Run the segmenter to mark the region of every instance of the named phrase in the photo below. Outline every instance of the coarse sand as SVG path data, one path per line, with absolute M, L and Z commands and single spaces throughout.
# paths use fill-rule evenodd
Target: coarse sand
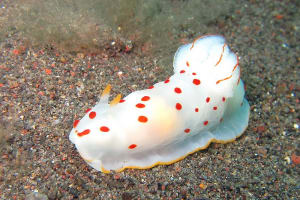
M 237 7 L 235 11 L 206 24 L 202 32 L 184 39 L 191 42 L 195 36 L 211 33 L 224 35 L 233 51 L 239 55 L 243 79 L 246 85 L 246 95 L 251 107 L 249 126 L 242 136 L 234 142 L 226 144 L 212 144 L 205 150 L 197 152 L 174 164 L 166 166 L 159 166 L 146 170 L 128 170 L 118 173 L 104 174 L 93 169 L 86 164 L 68 138 L 74 120 L 83 116 L 86 109 L 92 107 L 97 101 L 101 92 L 109 82 L 112 86 L 112 98 L 119 93 L 125 95 L 164 80 L 172 74 L 172 65 L 157 64 L 158 57 L 137 55 L 134 51 L 119 51 L 112 53 L 116 48 L 109 49 L 100 54 L 93 55 L 80 53 L 64 53 L 56 49 L 32 47 L 24 44 L 20 35 L 16 33 L 4 39 L 0 44 L 0 109 L 1 113 L 0 134 L 0 199 L 7 199 L 167 199 L 300 199 L 300 170 L 299 103 L 300 29 L 299 16 L 300 4 L 278 0 L 266 1 L 236 1 Z

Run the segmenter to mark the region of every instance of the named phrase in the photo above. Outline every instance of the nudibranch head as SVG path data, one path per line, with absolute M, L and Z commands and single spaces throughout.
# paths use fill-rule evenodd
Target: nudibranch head
M 136 154 L 142 151 L 152 150 L 153 147 L 169 143 L 172 139 L 176 130 L 181 123 L 181 118 L 175 110 L 167 104 L 161 97 L 154 94 L 146 96 L 140 94 L 142 91 L 131 94 L 117 103 L 112 103 L 114 100 L 109 104 L 107 100 L 107 96 L 103 96 L 98 104 L 92 109 L 88 109 L 85 116 L 80 120 L 75 120 L 72 130 L 69 137 L 71 141 L 75 144 L 82 157 L 92 166 L 97 169 L 100 166 L 98 161 L 96 167 L 94 161 L 116 159 L 123 154 L 124 157 Z M 140 98 L 140 102 L 135 100 Z
M 101 154 L 110 149 L 114 134 L 108 134 L 106 133 L 114 131 L 109 128 L 110 121 L 105 119 L 105 112 L 98 112 L 93 109 L 88 111 L 86 115 L 80 120 L 75 120 L 72 130 L 69 137 L 71 141 L 75 144 L 81 155 L 85 160 L 93 160 L 97 156 L 101 156 Z

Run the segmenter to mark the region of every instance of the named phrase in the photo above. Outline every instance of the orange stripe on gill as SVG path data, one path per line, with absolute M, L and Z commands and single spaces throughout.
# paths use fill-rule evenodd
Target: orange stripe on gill
M 192 48 L 193 48 L 195 43 L 197 40 L 207 36 L 208 35 L 204 36 L 200 36 L 196 38 L 193 42 L 191 47 L 190 50 L 192 50 Z
M 223 46 L 221 55 L 218 61 L 215 65 L 216 66 L 221 62 L 224 52 L 225 46 L 227 45 L 226 42 Z
M 200 36 L 196 38 L 193 42 L 191 47 L 190 50 L 192 50 L 192 48 L 193 48 L 196 41 L 202 38 L 210 36 L 219 36 L 216 34 L 209 34 L 201 36 Z
M 235 71 L 239 64 L 239 60 L 237 56 L 237 62 L 232 71 L 230 76 L 227 77 L 223 79 L 218 80 L 216 83 L 217 84 L 218 84 L 223 81 L 227 80 L 231 78 L 234 71 Z

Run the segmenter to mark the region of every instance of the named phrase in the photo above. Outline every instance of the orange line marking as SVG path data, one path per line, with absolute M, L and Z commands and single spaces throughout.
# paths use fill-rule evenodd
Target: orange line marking
M 224 52 L 225 46 L 227 45 L 226 42 L 223 46 L 221 55 L 218 61 L 215 65 L 216 66 L 221 62 Z
M 191 47 L 190 50 L 192 50 L 192 48 L 193 48 L 195 43 L 197 40 L 207 36 L 207 35 L 203 36 L 200 36 L 196 38 L 193 42 Z
M 154 167 L 158 165 L 169 165 L 179 161 L 187 157 L 187 156 L 192 154 L 200 150 L 206 149 L 212 142 L 217 143 L 221 143 L 223 144 L 231 142 L 235 140 L 236 140 L 236 138 L 240 137 L 245 130 L 243 130 L 239 135 L 232 139 L 227 140 L 223 140 L 211 139 L 210 142 L 209 140 L 205 146 L 197 148 L 194 150 L 178 158 L 171 161 L 159 161 L 151 165 L 143 167 L 135 166 L 125 166 L 119 169 L 115 170 L 117 172 L 121 172 L 125 170 L 126 169 L 148 169 Z M 102 172 L 106 173 L 110 173 L 110 170 L 105 169 L 103 166 L 101 168 Z
M 231 78 L 234 71 L 235 71 L 239 64 L 239 60 L 237 55 L 237 62 L 232 71 L 231 75 L 223 79 L 217 81 L 216 84 L 218 84 L 222 81 L 223 81 L 227 80 Z
M 216 84 L 218 84 L 222 81 L 224 81 L 229 79 L 233 76 L 231 74 L 230 76 L 223 79 L 217 81 Z
M 199 36 L 194 40 L 190 49 L 191 51 L 194 46 L 195 42 L 199 39 L 210 36 L 218 36 L 218 34 L 206 34 L 208 35 Z

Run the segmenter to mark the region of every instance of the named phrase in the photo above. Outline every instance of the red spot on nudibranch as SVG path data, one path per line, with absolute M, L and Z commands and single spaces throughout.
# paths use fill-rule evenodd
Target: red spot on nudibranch
M 90 119 L 94 119 L 96 116 L 96 112 L 92 111 L 94 112 L 89 113 L 89 117 Z
M 186 62 L 187 67 L 191 66 L 190 65 L 188 61 L 186 61 Z
M 168 79 L 163 82 L 165 83 L 169 83 L 171 81 Z
M 225 96 L 224 98 L 223 96 L 222 101 L 225 102 L 226 100 Z
M 189 133 L 190 131 L 190 129 L 188 128 L 184 130 L 185 133 Z
M 194 79 L 193 82 L 193 84 L 198 85 L 202 82 L 198 79 Z
M 199 108 L 195 108 L 195 112 L 199 112 Z
M 173 90 L 177 93 L 180 94 L 182 92 L 180 88 L 177 87 Z
M 213 110 L 217 110 L 217 106 L 215 106 L 214 105 Z
M 197 75 L 194 71 L 192 74 L 193 75 Z
M 144 116 L 139 116 L 138 119 L 138 121 L 142 123 L 146 123 L 148 120 L 148 118 Z
M 81 120 L 75 120 L 73 124 L 73 128 L 76 128 L 78 124 L 80 121 Z
M 126 100 L 122 99 L 118 102 L 121 103 L 126 102 L 124 101 Z
M 182 109 L 182 105 L 180 103 L 176 103 L 176 108 L 177 110 L 181 110 Z
M 144 108 L 146 106 L 144 105 L 145 104 L 140 103 L 136 104 L 136 107 L 139 108 Z
M 145 96 L 141 98 L 141 101 L 146 101 L 150 100 L 150 97 L 149 96 Z
M 79 137 L 86 135 L 90 133 L 90 129 L 87 129 L 77 134 Z
M 208 123 L 208 121 L 205 121 L 203 124 L 206 126 Z
M 185 73 L 185 70 L 181 70 L 180 73 Z
M 206 100 L 207 104 L 210 100 L 210 97 L 207 97 Z
M 92 108 L 88 108 L 85 112 L 86 113 L 88 113 L 91 109 Z
M 153 89 L 154 87 L 155 86 L 151 86 L 147 89 Z
M 137 145 L 136 144 L 132 144 L 127 148 L 132 149 L 133 149 L 137 147 Z
M 105 126 L 101 126 L 100 129 L 100 131 L 104 132 L 108 132 L 110 129 L 109 128 Z

